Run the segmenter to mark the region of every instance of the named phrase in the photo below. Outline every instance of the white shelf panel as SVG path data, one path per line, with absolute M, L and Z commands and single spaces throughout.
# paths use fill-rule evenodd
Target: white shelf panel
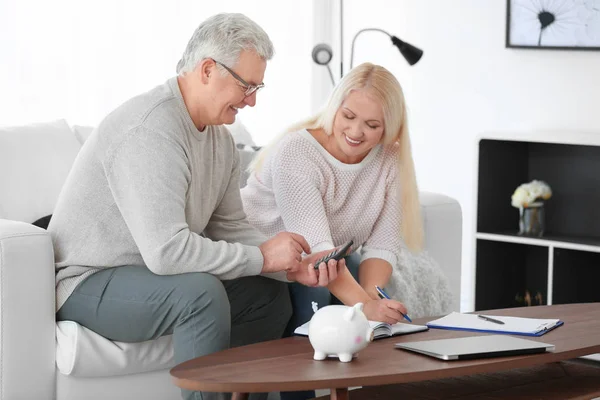
M 476 143 L 482 140 L 498 140 L 524 142 L 543 143 L 552 143 L 556 144 L 577 145 L 600 146 L 600 134 L 597 130 L 589 131 L 581 131 L 547 130 L 545 131 L 525 131 L 517 132 L 509 131 L 483 132 L 477 136 Z
M 547 302 L 546 300 L 547 305 L 553 305 L 553 289 L 554 283 L 553 285 L 554 273 L 554 250 L 553 246 L 548 246 L 548 266 L 547 289 Z
M 476 239 L 488 240 L 493 241 L 531 245 L 540 246 L 544 246 L 558 248 L 583 251 L 600 253 L 600 240 L 589 238 L 574 238 L 546 236 L 542 238 L 525 237 L 512 234 L 476 232 Z

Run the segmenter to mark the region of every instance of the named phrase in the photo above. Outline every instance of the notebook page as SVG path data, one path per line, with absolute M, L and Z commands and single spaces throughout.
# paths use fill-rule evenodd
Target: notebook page
M 301 325 L 294 330 L 294 334 L 308 336 L 309 330 L 309 323 L 310 321 L 307 322 Z
M 393 335 L 399 335 L 423 331 L 427 331 L 428 327 L 424 325 L 420 325 L 401 323 L 397 323 L 392 325 L 382 322 L 373 321 L 369 321 L 369 325 L 374 331 L 374 336 L 379 337 L 387 337 Z M 309 325 L 309 321 L 295 329 L 294 334 L 308 336 Z
M 383 322 L 373 321 L 369 321 L 369 325 L 374 331 L 374 335 L 382 335 L 389 336 L 391 332 L 391 328 L 389 324 Z M 308 336 L 309 330 L 309 326 L 310 320 L 294 330 L 294 333 L 300 335 Z
M 390 325 L 384 322 L 373 321 L 369 320 L 369 324 L 372 329 L 375 330 L 382 327 L 384 328 L 388 328 L 389 330 Z
M 428 330 L 428 327 L 424 325 L 420 325 L 403 323 L 397 323 L 391 326 L 391 334 L 395 336 L 396 335 L 400 335 L 418 332 L 424 331 Z
M 369 325 L 373 330 L 373 334 L 374 338 L 389 337 L 391 334 L 391 325 L 383 322 L 373 321 L 369 321 Z
M 457 328 L 468 329 L 485 330 L 501 332 L 511 332 L 528 333 L 533 334 L 552 327 L 556 325 L 559 321 L 558 319 L 542 319 L 515 317 L 498 316 L 486 314 L 481 314 L 504 322 L 504 324 L 499 324 L 478 318 L 477 314 L 464 314 L 456 312 L 450 314 L 437 320 L 430 321 L 427 325 L 431 327 L 437 326 L 447 328 Z

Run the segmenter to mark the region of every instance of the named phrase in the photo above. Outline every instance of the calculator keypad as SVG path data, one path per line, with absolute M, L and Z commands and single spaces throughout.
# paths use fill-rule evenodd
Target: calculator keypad
M 318 268 L 318 267 L 322 262 L 329 261 L 329 260 L 337 255 L 337 250 L 332 251 L 332 252 L 316 261 L 314 265 L 315 265 L 315 269 Z

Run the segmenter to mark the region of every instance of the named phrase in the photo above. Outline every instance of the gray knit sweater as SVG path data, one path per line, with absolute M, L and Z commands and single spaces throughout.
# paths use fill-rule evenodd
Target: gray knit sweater
M 62 306 L 78 284 L 91 274 L 101 269 L 130 265 L 145 265 L 157 275 L 169 275 L 190 272 L 207 272 L 224 279 L 260 274 L 264 259 L 258 246 L 267 239 L 248 224 L 243 210 L 239 190 L 240 163 L 235 144 L 227 129 L 221 126 L 208 126 L 201 132 L 196 129 L 186 108 L 176 78 L 172 78 L 162 85 L 123 104 L 105 118 L 84 144 L 62 190 L 48 229 L 52 235 L 55 249 L 57 310 Z

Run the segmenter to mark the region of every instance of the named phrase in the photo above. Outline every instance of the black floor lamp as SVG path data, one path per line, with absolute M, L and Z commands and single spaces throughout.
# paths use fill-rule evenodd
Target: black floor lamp
M 354 35 L 351 46 L 350 69 L 353 65 L 354 49 L 356 39 L 361 33 L 369 31 L 376 31 L 385 34 L 390 38 L 393 45 L 397 47 L 400 52 L 406 60 L 411 66 L 417 63 L 421 58 L 423 54 L 422 50 L 379 28 L 366 28 L 360 30 Z M 333 52 L 331 46 L 324 43 L 316 45 L 313 49 L 312 54 L 313 61 L 318 64 L 327 67 L 333 86 L 336 84 L 329 64 L 333 56 Z M 344 75 L 343 60 L 343 0 L 340 0 L 340 77 Z

